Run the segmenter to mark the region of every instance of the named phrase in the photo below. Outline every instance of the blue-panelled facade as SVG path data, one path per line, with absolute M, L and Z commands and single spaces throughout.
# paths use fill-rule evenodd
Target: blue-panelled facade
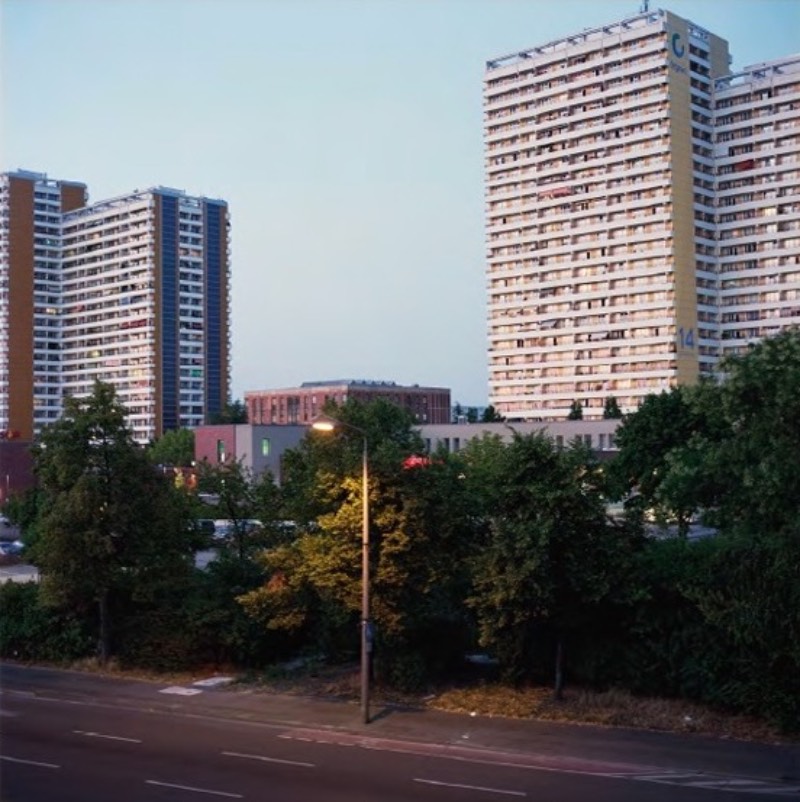
M 206 421 L 210 422 L 226 405 L 228 394 L 228 340 L 227 319 L 228 301 L 227 238 L 227 208 L 224 203 L 213 201 L 204 201 L 205 304 L 205 393 Z
M 179 428 L 180 424 L 179 375 L 179 349 L 178 330 L 179 324 L 178 259 L 178 199 L 174 196 L 159 193 L 161 213 L 160 238 L 161 264 L 161 340 L 160 344 L 161 380 L 161 419 L 162 432 Z

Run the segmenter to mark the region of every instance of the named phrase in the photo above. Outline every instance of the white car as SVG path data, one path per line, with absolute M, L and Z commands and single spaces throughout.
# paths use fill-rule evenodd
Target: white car
M 239 526 L 244 533 L 249 533 L 263 526 L 262 521 L 255 519 L 243 519 L 236 522 L 229 519 L 218 519 L 214 521 L 214 532 L 213 537 L 216 539 L 225 539 L 235 534 L 236 526 Z

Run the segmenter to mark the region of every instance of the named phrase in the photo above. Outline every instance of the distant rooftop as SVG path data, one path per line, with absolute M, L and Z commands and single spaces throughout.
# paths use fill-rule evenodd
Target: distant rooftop
M 147 200 L 152 196 L 157 195 L 175 197 L 181 199 L 188 204 L 198 206 L 204 201 L 208 203 L 227 206 L 227 201 L 220 199 L 214 199 L 199 195 L 188 195 L 185 190 L 161 186 L 157 186 L 142 190 L 136 189 L 126 194 L 98 201 L 81 208 L 73 210 L 67 213 L 70 219 L 74 220 L 98 214 L 103 214 L 111 210 Z
M 332 380 L 327 380 L 303 382 L 300 387 L 312 387 L 349 386 L 382 387 L 393 387 L 397 386 L 395 381 L 386 381 L 359 379 L 336 379 Z
M 536 47 L 488 60 L 486 64 L 486 71 L 515 65 L 538 56 L 549 55 L 559 51 L 566 51 L 576 45 L 591 41 L 600 40 L 611 34 L 617 35 L 623 31 L 644 27 L 665 18 L 668 12 L 661 9 L 649 10 L 649 6 L 645 5 L 646 10 L 618 21 L 597 27 L 584 29 L 578 33 L 556 39 Z M 690 36 L 707 42 L 710 36 L 709 32 L 687 20 Z
M 4 172 L 3 175 L 12 178 L 19 178 L 33 181 L 37 181 L 46 183 L 50 186 L 65 185 L 86 187 L 85 183 L 76 181 L 63 179 L 52 179 L 45 173 L 22 169 Z

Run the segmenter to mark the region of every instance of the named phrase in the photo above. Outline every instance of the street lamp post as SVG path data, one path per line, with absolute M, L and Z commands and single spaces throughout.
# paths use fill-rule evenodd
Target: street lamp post
M 370 593 L 369 542 L 369 482 L 368 459 L 368 442 L 366 432 L 358 427 L 327 416 L 320 416 L 312 424 L 313 429 L 330 432 L 339 427 L 351 428 L 362 436 L 362 534 L 361 541 L 362 563 L 361 636 L 360 659 L 360 691 L 362 720 L 364 724 L 369 723 L 370 663 L 372 648 L 372 629 L 370 619 Z

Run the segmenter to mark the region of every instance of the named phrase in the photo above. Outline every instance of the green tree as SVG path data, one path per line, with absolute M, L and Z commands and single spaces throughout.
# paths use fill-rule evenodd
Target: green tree
M 177 467 L 188 467 L 193 464 L 195 455 L 195 439 L 194 432 L 189 429 L 182 428 L 165 432 L 161 437 L 148 446 L 147 452 L 151 462 L 157 465 Z
M 641 618 L 638 641 L 653 645 L 659 683 L 702 700 L 768 716 L 790 729 L 800 721 L 800 655 L 797 645 L 800 640 L 800 432 L 800 331 L 787 331 L 723 362 L 721 383 L 707 382 L 657 397 L 649 397 L 637 413 L 627 418 L 618 432 L 621 466 L 655 504 L 684 516 L 697 509 L 720 533 L 702 543 L 686 543 L 682 551 L 668 552 L 662 571 L 668 577 L 650 591 L 657 595 L 648 619 L 656 622 L 654 631 Z M 657 554 L 661 549 L 654 545 L 647 550 Z
M 581 631 L 585 632 L 600 619 L 600 603 L 618 591 L 619 578 L 631 546 L 623 531 L 608 525 L 601 489 L 601 475 L 586 448 L 576 444 L 562 452 L 543 434 L 523 436 L 516 434 L 509 445 L 492 438 L 472 442 L 465 452 L 465 458 L 476 474 L 472 481 L 482 485 L 486 532 L 484 545 L 475 552 L 473 574 L 474 590 L 467 602 L 477 615 L 481 644 L 498 656 L 505 679 L 519 681 L 534 676 L 551 642 L 554 650 L 555 693 L 560 696 L 563 683 L 564 643 Z
M 498 422 L 502 422 L 506 419 L 496 411 L 494 406 L 490 404 L 485 408 L 481 417 L 481 422 L 485 423 Z
M 36 526 L 41 498 L 39 490 L 34 486 L 21 493 L 15 494 L 8 499 L 3 507 L 3 512 L 11 522 L 19 527 L 26 544 L 30 545 L 35 538 Z
M 193 544 L 186 503 L 156 471 L 125 425 L 126 410 L 119 404 L 111 386 L 97 382 L 90 397 L 79 399 L 67 397 L 63 417 L 43 432 L 34 458 L 41 496 L 36 526 L 39 535 L 32 547 L 32 560 L 40 568 L 42 596 L 46 603 L 84 611 L 96 610 L 99 660 L 104 663 L 112 653 L 112 621 L 115 610 L 123 618 L 131 601 L 151 601 L 169 584 L 192 570 Z
M 796 499 L 800 496 L 800 428 L 795 424 L 800 407 L 800 332 L 791 331 L 763 341 L 745 354 L 727 359 L 721 367 L 722 382 L 704 381 L 693 387 L 675 388 L 668 393 L 648 396 L 637 412 L 626 417 L 615 435 L 620 451 L 612 466 L 619 495 L 635 490 L 641 504 L 651 507 L 665 522 L 675 521 L 684 533 L 692 516 L 700 510 L 710 524 L 729 532 L 739 531 L 749 537 L 795 530 L 800 520 Z
M 800 364 L 800 331 L 794 330 L 764 340 L 744 354 L 727 359 L 722 366 L 724 380 L 715 392 L 691 396 L 697 415 L 715 423 L 706 437 L 692 439 L 681 452 L 673 455 L 672 490 L 686 492 L 689 485 L 698 505 L 705 509 L 711 522 L 726 532 L 738 532 L 747 537 L 770 537 L 784 534 L 794 538 L 800 527 Z M 679 483 L 675 475 L 682 471 L 686 478 Z
M 239 462 L 234 461 L 215 465 L 203 462 L 198 465 L 198 490 L 216 499 L 214 504 L 206 508 L 200 517 L 212 517 L 230 521 L 232 529 L 230 536 L 222 545 L 223 550 L 231 551 L 242 561 L 250 558 L 256 550 L 280 540 L 283 534 L 283 504 L 280 489 L 275 485 L 273 476 L 268 472 L 255 476 Z
M 579 420 L 583 419 L 583 408 L 579 400 L 574 400 L 572 403 L 569 411 L 567 417 L 568 420 Z
M 475 423 L 478 419 L 477 409 L 474 407 L 463 407 L 458 401 L 453 408 L 452 421 L 454 423 L 460 422 L 462 418 L 466 420 L 467 423 Z
M 717 390 L 712 383 L 706 383 L 696 390 L 680 387 L 647 396 L 637 411 L 625 417 L 616 432 L 615 439 L 619 451 L 610 468 L 615 497 L 628 499 L 631 508 L 640 514 L 649 510 L 662 525 L 677 523 L 680 534 L 685 534 L 699 503 L 692 494 L 677 492 L 678 488 L 673 482 L 671 493 L 667 491 L 665 483 L 670 470 L 671 455 L 688 444 L 693 437 L 702 437 L 712 430 L 712 421 L 690 400 L 692 392 L 713 398 Z
M 246 424 L 248 420 L 247 408 L 245 403 L 238 399 L 228 402 L 220 412 L 215 414 L 210 417 L 209 423 L 217 425 L 222 424 Z
M 620 419 L 624 416 L 621 410 L 615 397 L 614 396 L 610 396 L 605 399 L 604 405 L 603 418 L 606 419 Z

